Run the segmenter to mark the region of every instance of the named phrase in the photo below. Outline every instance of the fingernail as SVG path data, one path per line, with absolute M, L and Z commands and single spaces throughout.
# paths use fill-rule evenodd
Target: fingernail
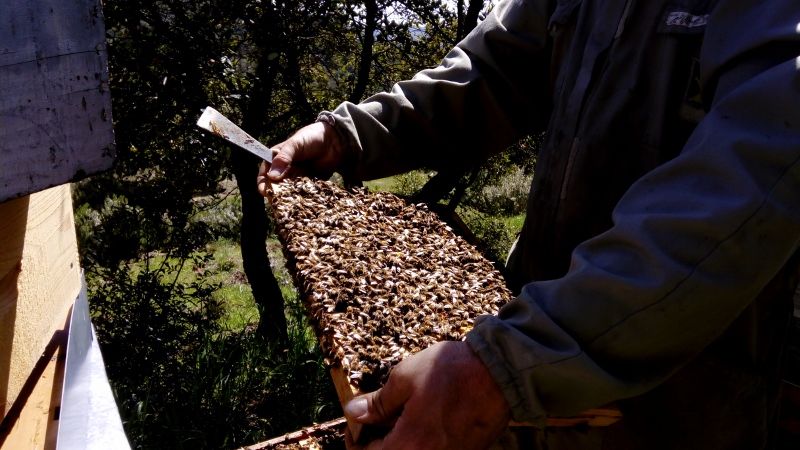
M 346 411 L 348 415 L 354 418 L 360 418 L 368 413 L 368 407 L 367 400 L 363 398 L 351 400 L 345 407 Z
M 281 173 L 281 172 L 276 169 L 272 169 L 268 172 L 268 176 L 271 178 L 275 178 L 280 177 Z

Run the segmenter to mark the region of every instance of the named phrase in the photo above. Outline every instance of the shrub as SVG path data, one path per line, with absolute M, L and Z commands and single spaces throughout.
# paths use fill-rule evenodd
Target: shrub
M 128 391 L 142 398 L 149 389 L 169 396 L 179 388 L 179 372 L 185 359 L 195 351 L 207 334 L 218 331 L 218 320 L 222 310 L 211 294 L 219 287 L 205 282 L 208 272 L 201 273 L 193 280 L 186 282 L 179 279 L 182 266 L 188 263 L 194 267 L 204 266 L 210 259 L 209 255 L 197 254 L 190 258 L 176 262 L 166 258 L 158 265 L 152 259 L 142 264 L 124 264 L 112 269 L 101 267 L 87 273 L 87 284 L 93 321 L 104 352 L 104 357 L 109 377 L 118 391 Z
M 468 207 L 460 207 L 458 213 L 470 229 L 478 238 L 485 247 L 485 256 L 492 261 L 504 262 L 513 243 L 515 232 L 510 229 L 502 219 L 489 215 Z
M 466 199 L 466 203 L 474 207 L 487 214 L 493 215 L 508 216 L 524 213 L 533 175 L 526 175 L 522 168 L 517 168 L 512 172 L 499 180 L 498 184 L 484 186 L 479 193 L 472 192 L 470 196 Z
M 296 430 L 313 422 L 330 420 L 342 415 L 332 383 L 324 365 L 316 337 L 305 324 L 304 310 L 295 296 L 287 296 L 290 347 L 286 351 L 257 333 L 252 326 L 240 331 L 222 330 L 219 324 L 220 307 L 212 298 L 217 285 L 207 282 L 214 274 L 210 257 L 199 252 L 181 265 L 158 255 L 147 261 L 122 267 L 115 271 L 101 271 L 90 278 L 90 301 L 98 337 L 101 342 L 108 372 L 120 409 L 127 435 L 136 448 L 159 449 L 196 449 L 236 448 Z
M 411 197 L 419 191 L 432 176 L 421 170 L 413 171 L 398 175 L 395 178 L 395 182 L 393 186 L 392 191 L 399 196 L 404 197 Z
M 196 209 L 196 213 L 191 218 L 191 223 L 197 224 L 201 224 L 206 227 L 211 235 L 218 239 L 239 240 L 241 232 L 242 209 L 241 206 L 242 201 L 237 188 L 233 188 L 216 195 L 198 198 L 194 200 Z
M 128 396 L 121 405 L 128 434 L 140 449 L 202 449 L 237 448 L 297 430 L 312 423 L 331 420 L 342 415 L 335 392 L 314 338 L 301 328 L 290 329 L 291 346 L 285 353 L 251 329 L 237 332 L 206 335 L 201 344 L 180 367 L 180 389 L 166 397 L 152 389 L 143 397 Z

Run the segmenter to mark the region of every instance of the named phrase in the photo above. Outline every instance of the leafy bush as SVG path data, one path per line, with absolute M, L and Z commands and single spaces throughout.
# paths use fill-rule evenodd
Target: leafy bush
M 213 295 L 218 286 L 208 281 L 215 275 L 210 256 L 199 252 L 181 263 L 157 254 L 144 261 L 122 265 L 116 270 L 93 271 L 88 279 L 93 318 L 102 347 L 109 377 L 117 398 L 127 435 L 137 449 L 197 449 L 236 448 L 296 430 L 313 422 L 330 420 L 342 415 L 332 383 L 323 363 L 316 337 L 305 324 L 304 310 L 295 296 L 287 295 L 290 345 L 286 351 L 257 333 L 252 326 L 240 331 L 221 330 L 219 318 L 221 310 Z
M 204 336 L 218 330 L 217 321 L 222 311 L 212 295 L 217 286 L 205 283 L 202 275 L 188 283 L 179 281 L 180 267 L 174 262 L 165 260 L 154 269 L 148 264 L 137 269 L 124 264 L 113 269 L 100 268 L 90 274 L 87 281 L 93 321 L 103 347 L 108 374 L 118 389 L 130 390 L 141 395 L 147 386 L 170 390 L 178 388 L 175 384 L 176 371 L 186 356 L 195 350 Z M 178 264 L 205 265 L 211 256 L 198 254 Z
M 197 212 L 191 218 L 191 223 L 202 223 L 216 239 L 238 240 L 240 236 L 241 232 L 242 209 L 241 205 L 242 201 L 237 188 L 227 190 L 220 194 L 198 198 L 194 200 Z
M 305 325 L 304 311 L 294 295 L 284 295 L 289 302 L 290 346 L 285 352 L 251 329 L 233 331 L 221 328 L 223 307 L 215 300 L 221 271 L 240 270 L 229 260 L 227 265 L 218 264 L 206 250 L 211 240 L 223 238 L 238 221 L 230 206 L 238 204 L 238 192 L 197 198 L 181 227 L 170 226 L 170 233 L 161 233 L 161 227 L 179 222 L 166 213 L 156 220 L 121 196 L 108 197 L 96 208 L 87 200 L 92 193 L 79 186 L 75 190 L 77 228 L 86 268 L 91 311 L 127 435 L 137 449 L 234 448 L 296 430 L 315 421 L 330 420 L 342 414 L 313 333 Z
M 533 175 L 527 175 L 522 168 L 516 168 L 513 172 L 500 179 L 498 184 L 484 186 L 480 193 L 471 192 L 469 197 L 466 199 L 466 203 L 474 207 L 487 214 L 503 216 L 509 216 L 523 213 L 526 207 L 529 190 Z
M 505 261 L 509 250 L 514 240 L 514 233 L 502 219 L 489 215 L 468 207 L 463 207 L 458 210 L 460 216 L 471 230 L 485 247 L 485 255 L 488 259 L 501 262 Z
M 395 183 L 392 188 L 392 191 L 396 194 L 403 197 L 410 197 L 417 193 L 432 176 L 421 170 L 417 170 L 398 175 L 395 178 Z
M 180 367 L 179 389 L 167 396 L 152 389 L 145 393 L 146 397 L 130 396 L 123 399 L 121 407 L 128 433 L 138 448 L 159 449 L 237 448 L 296 430 L 313 422 L 327 421 L 342 415 L 335 392 L 325 369 L 314 337 L 296 326 L 290 333 L 291 346 L 287 352 L 280 350 L 253 330 L 207 335 L 200 345 Z

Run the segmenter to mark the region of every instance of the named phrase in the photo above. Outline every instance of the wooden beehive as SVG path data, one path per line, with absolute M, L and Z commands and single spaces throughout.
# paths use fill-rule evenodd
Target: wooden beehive
M 111 113 L 111 97 L 109 92 L 105 35 L 101 2 L 97 0 L 8 0 L 0 9 L 0 90 L 0 173 L 0 202 L 37 192 L 83 178 L 111 167 L 114 160 L 115 150 Z
M 513 298 L 501 276 L 488 261 L 422 205 L 410 204 L 387 192 L 369 193 L 363 189 L 344 190 L 329 182 L 304 177 L 272 185 L 268 192 L 289 268 L 309 313 L 311 324 L 317 333 L 342 405 L 358 395 L 378 389 L 385 382 L 392 367 L 408 356 L 441 341 L 463 339 L 478 315 L 497 314 L 500 307 Z M 615 408 L 601 408 L 573 418 L 554 419 L 551 425 L 607 425 L 620 417 Z M 356 440 L 361 432 L 361 425 L 350 421 L 349 426 Z
M 102 8 L 100 0 L 8 0 L 0 8 L 0 189 L 0 354 L 0 445 L 4 448 L 54 448 L 59 421 L 66 335 L 67 316 L 82 287 L 69 182 L 109 168 L 114 160 L 114 142 Z

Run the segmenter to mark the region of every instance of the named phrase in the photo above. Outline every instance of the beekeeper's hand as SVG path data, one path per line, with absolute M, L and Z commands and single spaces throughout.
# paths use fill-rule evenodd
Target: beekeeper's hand
M 441 342 L 401 362 L 392 372 L 385 386 L 376 392 L 357 397 L 347 404 L 345 410 L 347 416 L 359 423 L 392 426 L 386 437 L 361 445 L 356 445 L 347 429 L 345 439 L 349 450 L 450 449 L 486 449 L 497 439 L 509 422 L 510 410 L 506 399 L 484 365 L 466 342 Z
M 265 161 L 262 165 L 257 181 L 259 191 L 265 196 L 267 177 L 274 182 L 289 177 L 309 175 L 325 178 L 329 177 L 342 161 L 343 153 L 340 137 L 331 124 L 323 122 L 316 122 L 300 129 L 287 140 L 272 147 L 274 157 L 271 165 Z

